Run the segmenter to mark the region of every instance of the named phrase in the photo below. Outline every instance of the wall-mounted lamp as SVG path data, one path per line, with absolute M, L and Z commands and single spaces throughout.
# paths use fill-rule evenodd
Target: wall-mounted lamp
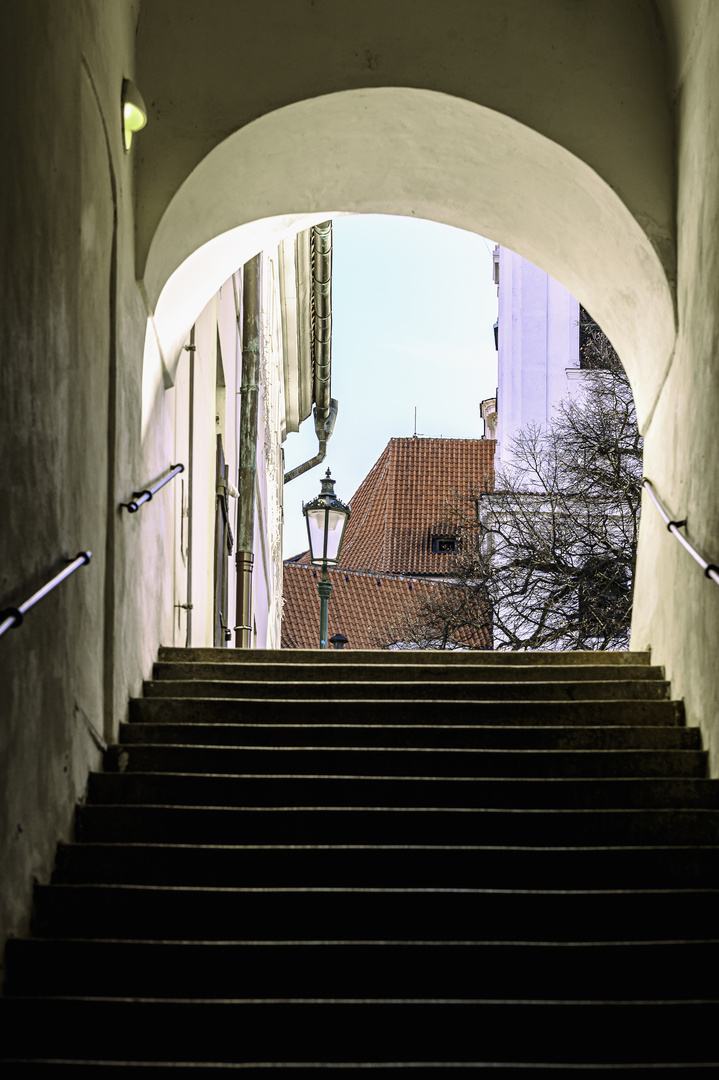
M 147 124 L 147 109 L 143 98 L 133 81 L 126 79 L 123 81 L 122 100 L 122 110 L 124 141 L 125 152 L 129 152 L 131 145 L 133 133 L 142 129 Z

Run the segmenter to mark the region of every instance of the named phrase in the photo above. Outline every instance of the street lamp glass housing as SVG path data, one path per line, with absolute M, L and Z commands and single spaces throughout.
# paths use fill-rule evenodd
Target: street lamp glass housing
M 351 513 L 350 508 L 340 501 L 334 493 L 335 481 L 331 478 L 329 468 L 325 477 L 321 482 L 321 493 L 313 500 L 303 505 L 303 512 L 306 517 L 311 560 L 312 564 L 334 566 L 338 563 L 347 522 Z

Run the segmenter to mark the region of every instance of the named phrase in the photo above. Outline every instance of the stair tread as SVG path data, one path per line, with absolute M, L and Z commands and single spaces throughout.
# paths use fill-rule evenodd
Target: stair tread
M 719 780 L 693 777 L 634 777 L 490 776 L 486 775 L 460 776 L 348 773 L 325 774 L 284 772 L 213 774 L 186 772 L 152 772 L 131 771 L 90 775 L 89 796 L 92 803 L 126 801 L 151 802 L 216 806 L 251 806 L 268 805 L 295 806 L 381 806 L 418 807 L 467 806 L 479 808 L 562 807 L 569 809 L 596 806 L 680 805 L 719 808 Z
M 472 999 L 447 997 L 433 998 L 412 997 L 392 998 L 373 998 L 333 997 L 321 998 L 287 997 L 257 998 L 249 997 L 227 998 L 214 998 L 198 997 L 193 999 L 170 997 L 148 997 L 100 995 L 96 996 L 68 995 L 27 996 L 15 995 L 13 1001 L 29 1001 L 37 1003 L 44 1000 L 66 1003 L 74 1001 L 113 1002 L 124 1001 L 130 1003 L 193 1005 L 211 1006 L 218 1003 L 229 1005 L 241 1004 L 256 1005 L 275 1005 L 292 1004 L 336 1006 L 349 1005 L 365 1005 L 369 1007 L 386 1004 L 406 1004 L 426 1006 L 441 1004 L 464 1006 L 481 1005 L 531 1006 L 544 1007 L 555 1005 L 580 1008 L 590 1005 L 605 1005 L 609 1008 L 618 1006 L 647 1007 L 662 1005 L 683 1007 L 693 1003 L 683 998 L 667 999 L 614 999 L 590 998 L 579 1000 L 569 998 L 549 999 L 476 998 Z M 719 997 L 696 999 L 699 1003 L 707 1005 L 719 1005 Z
M 268 774 L 251 772 L 201 773 L 175 771 L 161 772 L 149 770 L 138 770 L 134 772 L 108 773 L 92 773 L 95 784 L 108 780 L 147 778 L 159 779 L 178 777 L 197 779 L 290 779 L 319 781 L 328 780 L 382 780 L 412 783 L 419 781 L 435 781 L 439 783 L 475 783 L 479 781 L 490 783 L 501 781 L 520 784 L 589 785 L 630 785 L 675 784 L 682 783 L 700 786 L 698 790 L 718 793 L 719 780 L 705 777 L 679 778 L 651 777 L 598 777 L 594 776 L 580 777 L 518 777 L 510 776 L 506 777 L 474 775 L 448 777 L 440 775 L 393 775 L 326 773 L 310 774 L 285 772 Z
M 478 662 L 461 666 L 441 663 L 427 664 L 376 664 L 372 666 L 372 682 L 408 682 L 433 680 L 462 681 L 474 679 L 481 681 L 498 681 L 498 670 L 502 675 L 502 681 L 511 679 L 526 682 L 554 680 L 567 681 L 587 679 L 596 680 L 600 671 L 603 680 L 664 680 L 664 670 L 659 666 L 616 664 L 599 666 L 595 664 L 542 666 L 516 665 L 503 665 L 499 670 L 496 664 L 485 664 Z M 235 665 L 209 662 L 159 661 L 153 667 L 154 680 L 251 680 L 271 678 L 281 681 L 322 681 L 331 678 L 333 682 L 362 681 L 361 673 L 367 674 L 367 668 L 359 662 L 346 663 L 331 672 L 322 670 L 319 676 L 317 664 L 308 662 L 272 663 L 259 664 L 248 661 Z
M 302 1073 L 311 1067 L 379 1067 L 475 1067 L 478 1055 L 497 1068 L 538 1069 L 612 1068 L 631 1030 L 629 1067 L 711 1067 L 718 1010 L 716 910 L 719 893 L 719 780 L 708 779 L 699 730 L 685 727 L 682 704 L 671 700 L 663 671 L 642 654 L 416 654 L 412 657 L 314 652 L 228 655 L 228 649 L 162 649 L 155 673 L 106 756 L 106 771 L 90 776 L 87 802 L 77 810 L 77 842 L 59 845 L 54 880 L 36 887 L 34 936 L 8 945 L 8 986 L 15 991 L 0 1001 L 9 1034 L 6 1061 L 23 1042 L 15 1033 L 32 1032 L 34 1059 L 101 1061 L 106 1030 L 122 1031 L 108 1068 L 127 1058 L 158 1068 L 281 1067 Z M 280 1032 L 268 1061 L 264 1028 Z M 327 721 L 329 699 L 334 698 L 342 721 Z
M 230 723 L 220 725 L 189 721 L 182 723 L 162 723 L 134 720 L 120 725 L 120 745 L 196 745 L 220 747 L 228 746 L 250 748 L 289 746 L 293 747 L 352 748 L 376 747 L 379 738 L 386 748 L 401 747 L 431 749 L 437 747 L 460 750 L 467 748 L 485 749 L 701 749 L 701 738 L 698 728 L 663 726 L 546 726 L 542 727 L 441 724 L 427 725 L 317 724 L 313 725 Z
M 13 948 L 95 947 L 116 946 L 124 950 L 128 946 L 146 946 L 154 948 L 176 948 L 189 951 L 207 949 L 296 949 L 345 948 L 355 950 L 365 948 L 413 950 L 426 948 L 431 949 L 533 950 L 541 953 L 550 950 L 596 950 L 600 951 L 637 949 L 646 950 L 659 950 L 684 948 L 694 950 L 716 946 L 719 950 L 719 938 L 692 939 L 688 938 L 645 940 L 535 940 L 531 941 L 479 939 L 456 940 L 428 939 L 408 941 L 400 939 L 282 939 L 168 939 L 160 938 L 64 937 L 60 936 L 50 938 L 34 935 L 21 939 L 11 939 Z
M 433 885 L 429 887 L 391 886 L 243 886 L 164 885 L 137 883 L 111 883 L 97 882 L 87 883 L 61 882 L 36 886 L 36 895 L 53 891 L 83 891 L 102 890 L 213 894 L 223 893 L 242 894 L 309 894 L 376 894 L 425 896 L 429 893 L 436 895 L 470 894 L 477 895 L 576 897 L 615 896 L 627 895 L 638 896 L 679 895 L 719 895 L 719 887 L 659 888 L 554 889 L 542 888 L 482 888 Z
M 189 662 L 208 660 L 240 665 L 247 660 L 253 663 L 277 662 L 279 657 L 291 663 L 306 662 L 331 666 L 340 666 L 346 663 L 357 663 L 360 656 L 362 664 L 407 664 L 406 654 L 394 653 L 383 650 L 349 650 L 334 651 L 314 649 L 310 650 L 280 650 L 270 649 L 236 650 L 219 647 L 190 647 L 160 646 L 159 653 L 160 661 L 176 659 Z M 504 651 L 448 651 L 442 657 L 442 663 L 460 666 L 475 663 L 479 655 L 484 663 L 502 666 L 506 664 L 549 665 L 573 666 L 578 663 L 605 664 L 649 664 L 651 660 L 650 651 L 575 650 L 567 652 L 527 651 L 520 652 Z M 437 663 L 437 651 L 415 650 L 411 662 Z
M 668 698 L 668 683 L 664 680 L 645 679 L 573 681 L 553 680 L 518 683 L 510 681 L 457 681 L 365 680 L 297 681 L 285 680 L 271 684 L 260 680 L 226 679 L 201 679 L 173 680 L 167 679 L 143 683 L 144 697 L 180 697 L 187 696 L 211 699 L 223 699 L 293 701 L 299 699 L 316 702 L 325 700 L 318 693 L 318 685 L 336 699 L 349 702 L 360 701 L 412 701 L 429 700 L 439 704 L 448 704 L 467 699 L 478 703 L 499 699 L 505 702 L 533 702 L 537 700 L 581 701 L 628 700 L 662 700 Z
M 461 719 L 475 727 L 494 726 L 500 721 L 526 727 L 566 725 L 584 727 L 607 721 L 624 726 L 655 726 L 684 727 L 682 704 L 664 697 L 653 700 L 637 699 L 526 701 L 486 700 L 478 710 L 478 702 L 467 700 L 430 700 L 425 698 L 414 700 L 394 699 L 390 701 L 342 700 L 342 710 L 344 719 L 366 719 L 370 707 L 373 720 L 416 726 L 418 718 L 454 724 Z M 149 718 L 156 723 L 185 721 L 189 718 L 200 718 L 207 723 L 220 724 L 259 720 L 267 722 L 274 718 L 298 726 L 327 717 L 327 701 L 323 698 L 309 699 L 207 697 L 162 695 L 130 699 L 130 720 Z
M 691 749 L 633 748 L 616 750 L 604 749 L 578 749 L 410 747 L 234 746 L 160 743 L 155 745 L 121 744 L 110 747 L 105 757 L 105 768 L 123 773 L 173 773 L 184 772 L 207 775 L 295 774 L 330 775 L 431 775 L 450 778 L 473 776 L 592 778 L 617 777 L 681 777 L 706 778 L 707 754 L 704 750 Z
M 706 757 L 707 751 L 681 748 L 647 748 L 639 747 L 598 749 L 594 748 L 526 748 L 516 749 L 509 747 L 432 747 L 410 746 L 397 747 L 380 745 L 335 747 L 320 745 L 271 745 L 241 744 L 230 747 L 220 744 L 187 742 L 183 744 L 173 743 L 155 743 L 148 749 L 171 752 L 185 750 L 193 752 L 201 750 L 244 751 L 250 754 L 265 753 L 269 755 L 282 753 L 295 754 L 347 754 L 368 755 L 372 753 L 392 755 L 407 754 L 447 756 L 453 754 L 463 758 L 482 755 L 488 758 L 515 755 L 519 757 L 540 756 L 568 756 L 581 757 L 596 756 L 600 759 L 610 757 L 637 757 L 653 755 L 665 757 L 678 756 Z M 131 748 L 115 743 L 111 750 L 129 753 Z M 146 747 L 134 746 L 131 751 L 139 753 Z
M 284 1035 L 280 1045 L 275 1038 L 273 1060 L 307 1060 L 307 1023 L 315 1036 L 320 1034 L 330 1052 L 344 1049 L 346 1054 L 323 1055 L 323 1060 L 345 1060 L 347 1049 L 358 1050 L 360 1062 L 375 1059 L 367 1033 L 392 1037 L 383 1046 L 389 1051 L 384 1060 L 407 1061 L 407 1049 L 421 1050 L 409 1060 L 426 1060 L 430 1049 L 457 1060 L 474 1060 L 478 1037 L 477 1022 L 483 1021 L 482 1050 L 503 1047 L 514 1023 L 532 1023 L 514 1052 L 495 1060 L 534 1060 L 531 1050 L 545 1047 L 563 1031 L 556 1058 L 539 1059 L 573 1061 L 578 1047 L 585 1049 L 579 1060 L 616 1060 L 616 1050 L 607 1038 L 614 1025 L 629 1021 L 638 1025 L 630 1045 L 624 1039 L 622 1059 L 651 1060 L 646 1039 L 653 1038 L 677 1060 L 713 1060 L 715 1055 L 704 1056 L 712 1043 L 711 1025 L 717 1021 L 717 999 L 690 1001 L 680 999 L 627 1001 L 593 999 L 577 1000 L 433 999 L 304 999 L 223 999 L 149 999 L 124 997 L 66 998 L 20 998 L 3 1004 L 9 1017 L 19 1017 L 26 1009 L 42 1015 L 46 1004 L 56 1015 L 64 1041 L 70 1037 L 65 1025 L 79 1003 L 91 1028 L 83 1033 L 88 1055 L 101 1032 L 94 1027 L 117 1017 L 113 1033 L 125 1055 L 141 1036 L 133 1025 L 123 1030 L 123 1025 L 143 1016 L 149 1023 L 164 1016 L 176 1025 L 172 1041 L 205 1049 L 201 1059 L 223 1057 L 217 1050 L 237 1054 L 237 1022 L 245 1011 L 249 1027 L 243 1033 L 242 1060 L 267 1061 L 266 1023 L 278 1024 Z M 153 1030 L 153 1057 L 164 1060 L 166 1048 Z M 426 1023 L 436 1008 L 441 1009 L 440 1028 Z M 695 1023 L 690 1046 L 686 1046 L 685 1025 Z M 306 1052 L 297 1056 L 298 1039 Z M 193 1026 L 202 1015 L 202 1030 Z M 598 1041 L 587 1046 L 587 1035 Z
M 107 841 L 84 841 L 80 843 L 61 843 L 57 846 L 59 851 L 100 849 L 119 850 L 124 848 L 162 850 L 169 848 L 228 851 L 275 851 L 279 850 L 298 851 L 430 851 L 454 852 L 458 851 L 494 853 L 499 852 L 517 853 L 524 852 L 540 853 L 545 852 L 575 853 L 582 852 L 595 854 L 599 852 L 673 852 L 706 851 L 719 853 L 719 844 L 669 845 L 652 844 L 628 846 L 549 846 L 545 847 L 514 845 L 461 844 L 448 847 L 442 844 L 417 843 L 413 844 L 316 844 L 191 844 L 168 844 L 144 841 L 128 842 Z

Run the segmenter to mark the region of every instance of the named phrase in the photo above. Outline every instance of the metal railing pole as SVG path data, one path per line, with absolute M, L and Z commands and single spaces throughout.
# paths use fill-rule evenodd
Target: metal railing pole
M 9 607 L 0 613 L 0 637 L 11 628 L 18 628 L 24 620 L 25 614 L 36 604 L 53 590 L 63 581 L 82 566 L 88 564 L 92 557 L 92 552 L 80 552 L 62 571 L 55 576 L 18 607 Z
M 162 488 L 177 475 L 185 470 L 183 464 L 172 465 L 170 473 L 151 488 L 140 491 L 133 492 L 133 498 L 130 502 L 119 504 L 123 507 L 127 508 L 129 513 L 134 513 L 145 503 L 151 500 L 154 494 Z
M 699 553 L 679 531 L 679 527 L 686 527 L 687 519 L 672 520 L 667 513 L 654 492 L 651 482 L 648 478 L 643 477 L 642 484 L 666 526 L 668 531 L 673 534 L 682 546 L 704 571 L 705 576 L 719 586 L 719 566 L 705 560 Z

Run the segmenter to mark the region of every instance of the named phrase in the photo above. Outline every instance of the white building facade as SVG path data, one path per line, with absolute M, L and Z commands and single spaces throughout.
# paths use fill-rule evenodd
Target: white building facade
M 173 385 L 162 393 L 165 416 L 164 437 L 173 447 L 170 457 L 185 466 L 166 496 L 174 499 L 174 534 L 165 538 L 166 551 L 172 550 L 173 603 L 166 616 L 163 644 L 198 647 L 279 648 L 282 607 L 282 538 L 285 438 L 309 416 L 315 397 L 313 385 L 314 361 L 311 240 L 309 229 L 261 253 L 256 258 L 258 278 L 253 297 L 245 294 L 245 276 L 242 267 L 227 279 L 198 316 L 184 344 Z M 242 451 L 243 396 L 248 396 L 255 450 L 245 442 L 245 459 L 249 452 L 251 498 L 240 499 L 241 474 L 249 475 Z M 254 350 L 248 338 L 245 307 L 250 303 L 257 309 L 254 375 L 243 377 L 244 353 Z M 249 517 L 249 526 L 243 529 L 242 516 Z
M 559 282 L 513 251 L 498 245 L 494 249 L 494 279 L 498 289 L 497 347 L 498 351 L 498 390 L 494 410 L 490 400 L 481 404 L 488 436 L 497 438 L 496 464 L 507 465 L 511 459 L 509 444 L 518 431 L 532 424 L 545 427 L 551 419 L 553 409 L 560 400 L 576 388 L 579 365 L 579 303 Z

